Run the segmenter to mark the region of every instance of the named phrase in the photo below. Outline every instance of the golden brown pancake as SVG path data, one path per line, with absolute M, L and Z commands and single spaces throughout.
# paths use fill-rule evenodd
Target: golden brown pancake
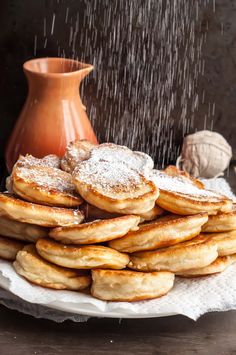
M 63 227 L 59 227 L 52 230 L 51 229 L 50 236 L 54 239 L 64 243 L 75 244 L 90 244 L 103 242 L 115 239 L 123 236 L 131 230 L 136 229 L 140 221 L 140 217 L 133 215 L 128 215 L 111 219 L 103 220 L 97 220 L 92 222 L 84 223 L 80 225 Z
M 136 301 L 150 299 L 160 297 L 164 295 L 170 291 L 174 283 L 174 274 L 167 272 L 160 272 L 146 273 L 123 270 L 106 270 L 98 269 L 96 270 L 92 270 L 92 283 L 91 292 L 93 296 L 99 299 L 107 301 Z
M 32 166 L 28 167 L 16 166 L 12 173 L 12 184 L 14 193 L 26 200 L 32 202 L 51 206 L 68 207 L 77 207 L 84 201 L 76 194 L 71 175 L 59 169 L 55 168 L 40 166 Z
M 206 238 L 208 238 L 208 240 L 216 244 L 219 256 L 224 256 L 231 255 L 236 253 L 236 230 L 232 231 L 217 233 L 205 233 L 201 235 L 205 237 Z
M 103 161 L 95 162 L 89 159 L 77 165 L 73 173 L 74 183 L 78 192 L 85 201 L 99 208 L 114 213 L 112 212 L 123 214 L 139 214 L 148 212 L 155 206 L 155 202 L 158 196 L 158 190 L 152 182 L 148 180 L 142 175 L 138 171 L 134 170 L 122 162 L 111 162 Z
M 211 264 L 218 256 L 217 250 L 217 246 L 213 243 L 209 242 L 207 238 L 199 236 L 187 242 L 180 243 L 173 246 L 152 251 L 135 253 L 130 255 L 130 262 L 128 265 L 129 268 L 139 271 L 168 271 L 176 273 L 179 273 L 186 270 L 196 269 L 204 267 Z
M 83 220 L 83 215 L 79 210 L 62 208 L 57 207 L 45 206 L 40 205 L 24 201 L 17 198 L 12 195 L 5 193 L 0 193 L 0 215 L 4 215 L 11 219 L 21 222 L 38 225 L 46 227 L 53 227 L 69 225 L 78 224 Z
M 17 273 L 25 278 L 29 281 L 40 286 L 55 289 L 61 290 L 65 289 L 70 290 L 81 290 L 86 288 L 90 285 L 91 281 L 91 277 L 78 270 L 72 270 L 57 266 L 52 264 L 48 262 L 43 259 L 38 255 L 34 245 L 27 245 L 24 249 L 17 254 L 16 260 L 13 264 L 15 269 Z
M 24 247 L 24 243 L 11 239 L 4 237 L 0 236 L 0 258 L 2 258 L 8 260 L 15 260 L 17 253 Z
M 24 156 L 20 155 L 18 159 L 13 168 L 13 172 L 16 167 L 28 167 L 28 168 L 32 166 L 44 167 L 55 168 L 60 168 L 60 158 L 57 156 L 53 154 L 48 155 L 42 158 L 37 158 L 31 155 L 27 154 Z M 6 182 L 6 188 L 9 193 L 13 193 L 13 186 L 12 175 L 11 175 L 7 177 Z
M 109 143 L 105 143 L 95 147 L 91 150 L 89 158 L 82 162 L 78 163 L 73 172 L 74 183 L 78 192 L 87 202 L 101 209 L 112 213 L 127 214 L 139 214 L 149 212 L 155 205 L 155 200 L 158 196 L 158 190 L 153 183 L 144 177 L 144 174 L 152 169 L 153 165 L 153 160 L 146 154 L 139 152 L 133 152 L 126 147 Z
M 150 210 L 145 213 L 139 214 L 140 217 L 142 221 L 147 221 L 145 222 L 152 221 L 165 214 L 166 214 L 166 210 L 165 212 L 160 206 L 156 205 Z
M 235 263 L 236 259 L 236 255 L 235 254 L 231 256 L 228 256 L 218 257 L 214 262 L 209 265 L 202 268 L 189 270 L 185 271 L 182 273 L 177 274 L 178 276 L 185 277 L 193 277 L 206 276 L 222 272 L 228 268 L 231 264 Z
M 16 221 L 5 216 L 0 214 L 0 231 L 1 235 L 12 238 L 24 241 L 33 242 L 35 242 L 40 238 L 46 237 L 48 234 L 48 229 L 43 227 L 31 224 Z
M 232 209 L 232 201 L 226 197 L 215 192 L 204 189 L 199 184 L 183 175 L 176 176 L 170 175 L 163 171 L 153 170 L 150 177 L 159 189 L 160 193 L 156 203 L 165 210 L 182 215 L 190 215 L 202 212 L 206 212 L 210 215 L 218 213 L 220 211 L 228 211 Z
M 202 213 L 194 216 L 183 216 L 173 215 L 162 217 L 149 223 L 140 225 L 137 230 L 128 232 L 124 237 L 114 240 L 109 242 L 109 246 L 120 251 L 132 253 L 137 251 L 146 250 L 151 250 L 176 244 L 193 238 L 200 233 L 202 225 L 207 221 L 208 217 L 206 213 Z
M 216 215 L 209 216 L 209 218 L 206 224 L 202 227 L 202 231 L 205 232 L 223 232 L 227 231 L 234 230 L 236 229 L 236 204 L 234 204 L 231 212 L 220 212 Z
M 57 265 L 64 266 L 69 268 L 80 269 L 107 268 L 117 269 L 121 269 L 125 268 L 129 261 L 129 256 L 107 247 L 94 245 L 84 246 L 80 246 L 64 245 L 56 242 L 50 239 L 41 239 L 37 242 L 36 246 L 38 253 L 45 259 Z

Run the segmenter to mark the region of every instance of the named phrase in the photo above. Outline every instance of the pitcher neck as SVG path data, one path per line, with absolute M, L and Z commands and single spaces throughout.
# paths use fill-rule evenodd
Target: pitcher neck
M 66 97 L 74 96 L 79 94 L 79 87 L 81 82 L 93 69 L 92 65 L 69 59 L 61 58 L 37 58 L 24 63 L 23 67 L 29 86 L 29 94 L 38 96 L 47 95 L 51 97 Z
M 50 77 L 46 75 L 35 75 L 34 73 L 26 74 L 29 88 L 29 94 L 36 96 L 42 96 L 47 95 L 51 97 L 57 97 L 66 98 L 73 97 L 79 94 L 79 90 L 80 84 L 82 80 L 80 77 L 76 76 L 64 77 L 66 76 L 58 76 L 55 78 Z

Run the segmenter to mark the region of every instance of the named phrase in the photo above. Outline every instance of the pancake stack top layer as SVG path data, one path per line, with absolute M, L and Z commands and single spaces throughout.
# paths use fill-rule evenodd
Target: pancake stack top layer
M 40 159 L 28 154 L 25 156 L 23 156 L 21 155 L 15 165 L 15 167 L 18 166 L 26 166 L 24 167 L 37 166 L 47 167 L 56 168 L 60 168 L 60 158 L 53 154 L 49 155 L 46 156 Z
M 114 144 L 108 143 L 104 143 L 95 148 L 91 150 L 91 153 L 89 159 L 90 161 L 99 163 L 100 162 L 105 161 L 113 164 L 117 162 L 120 162 L 125 164 L 131 168 L 142 173 L 148 172 L 152 170 L 154 166 L 154 162 L 150 156 L 144 153 L 140 152 L 133 152 L 128 148 L 124 146 L 118 146 Z
M 73 172 L 74 183 L 79 194 L 88 202 L 97 207 L 105 210 L 111 212 L 135 214 L 147 212 L 153 208 L 159 193 L 153 182 L 146 178 L 143 174 L 146 170 L 150 171 L 153 164 L 152 160 L 145 155 L 140 154 L 133 152 L 126 147 L 118 146 L 111 144 L 103 144 L 91 150 L 90 157 L 77 165 Z
M 62 160 L 53 155 L 40 159 L 30 156 L 20 157 L 7 181 L 7 187 L 11 193 L 0 194 L 0 253 L 0 257 L 13 260 L 16 271 L 30 282 L 46 287 L 57 289 L 81 290 L 90 286 L 92 295 L 103 300 L 120 301 L 133 301 L 159 297 L 170 291 L 174 283 L 174 273 L 183 277 L 207 275 L 222 271 L 236 260 L 236 234 L 229 229 L 236 229 L 236 214 L 231 201 L 224 196 L 205 189 L 202 183 L 173 167 L 169 167 L 164 171 L 153 170 L 153 161 L 147 154 L 132 151 L 126 147 L 108 143 L 95 146 L 91 143 L 83 140 L 70 143 Z M 217 233 L 199 234 L 204 231 L 210 232 L 221 231 Z M 29 241 L 36 244 L 25 245 Z M 13 239 L 21 239 L 19 243 Z M 168 216 L 159 217 L 164 214 Z
M 57 168 L 41 166 L 18 166 L 14 168 L 11 179 L 12 179 L 12 190 L 21 197 L 31 202 L 41 203 L 42 202 L 46 205 L 70 207 L 76 207 L 82 203 L 82 199 L 76 194 L 71 175 Z
M 98 191 L 103 193 L 111 197 L 116 194 L 121 198 L 129 193 L 131 187 L 134 194 L 138 192 L 139 185 L 145 189 L 145 182 L 137 172 L 121 162 L 113 162 L 102 161 L 98 163 L 94 163 L 94 161 L 86 161 L 82 163 L 76 168 L 74 174 L 75 180 L 88 185 L 94 186 Z
M 56 191 L 61 192 L 67 192 L 73 194 L 75 190 L 72 180 L 71 175 L 68 174 L 56 168 L 52 168 L 39 166 L 34 166 L 34 168 L 16 168 L 14 172 L 17 176 L 23 180 L 35 182 L 36 185 L 45 188 L 49 188 Z
M 159 187 L 160 192 L 157 203 L 162 208 L 174 213 L 185 215 L 190 215 L 202 212 L 206 212 L 210 215 L 217 214 L 217 212 L 222 211 L 227 212 L 232 210 L 232 202 L 226 197 L 218 193 L 211 191 L 205 189 L 202 183 L 187 176 L 180 172 L 180 174 L 176 168 L 173 174 L 173 169 L 166 169 L 166 171 L 162 171 L 154 170 L 150 173 L 150 177 L 155 184 L 155 185 Z
M 173 193 L 186 195 L 191 198 L 204 199 L 208 200 L 212 200 L 216 199 L 216 200 L 224 198 L 223 196 L 212 191 L 207 190 L 203 188 L 198 187 L 192 180 L 180 175 L 181 176 L 172 176 L 163 171 L 153 170 L 152 179 L 159 188 L 160 190 L 172 192 Z

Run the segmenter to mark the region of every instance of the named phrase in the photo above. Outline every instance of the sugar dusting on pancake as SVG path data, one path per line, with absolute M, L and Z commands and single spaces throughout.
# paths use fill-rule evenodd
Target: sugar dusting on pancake
M 27 167 L 32 166 L 38 166 L 55 168 L 59 168 L 60 166 L 60 158 L 53 154 L 48 155 L 42 158 L 37 158 L 29 154 L 25 155 L 27 156 L 20 156 L 15 165 L 16 166 L 23 166 Z
M 100 162 L 104 161 L 109 162 L 121 162 L 128 165 L 129 167 L 142 173 L 143 173 L 153 168 L 153 162 L 152 158 L 148 155 L 144 153 L 140 152 L 134 152 L 125 146 L 121 146 L 109 143 L 105 143 L 98 146 L 91 151 L 90 161 L 96 162 Z
M 162 190 L 189 195 L 203 197 L 209 197 L 222 198 L 223 196 L 215 192 L 203 189 L 198 188 L 191 180 L 186 178 L 182 176 L 171 176 L 161 171 L 155 170 L 154 169 L 150 178 L 156 185 L 160 190 Z
M 61 170 L 56 168 L 52 168 L 41 166 L 32 166 L 30 167 L 17 167 L 15 171 L 18 177 L 22 178 L 23 180 L 28 181 L 34 182 L 38 186 L 39 186 L 48 190 L 50 189 L 54 189 L 59 192 L 68 193 L 72 194 L 76 191 L 73 184 L 71 175 Z
M 126 193 L 125 192 L 129 193 L 130 189 L 135 190 L 139 190 L 139 187 L 145 186 L 145 179 L 136 171 L 132 169 L 127 165 L 119 161 L 117 162 L 112 162 L 102 161 L 98 163 L 100 164 L 95 164 L 94 161 L 89 160 L 81 163 L 79 165 L 74 172 L 76 177 L 82 182 L 96 186 L 96 189 L 106 191 L 106 194 L 109 194 L 110 192 L 114 193 L 114 189 L 118 192 Z

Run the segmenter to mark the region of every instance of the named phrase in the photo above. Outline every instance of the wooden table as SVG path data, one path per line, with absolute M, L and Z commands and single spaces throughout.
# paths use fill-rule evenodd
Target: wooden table
M 221 313 L 213 313 L 203 316 L 196 322 L 181 316 L 141 320 L 129 320 L 103 319 L 91 319 L 86 323 L 75 323 L 68 321 L 61 324 L 57 324 L 51 321 L 41 320 L 0 307 L 0 355 L 17 355 L 40 354 L 47 355 L 62 354 L 66 355 L 75 354 L 128 354 L 132 355 L 157 354 L 229 354 L 236 353 L 236 338 L 235 334 L 236 324 L 236 311 Z
M 164 318 L 132 320 L 102 319 L 91 318 L 85 323 L 75 323 L 68 321 L 61 324 L 57 324 L 51 321 L 36 319 L 5 308 L 0 305 L 0 355 L 18 355 L 39 354 L 48 355 L 61 354 L 65 355 L 76 354 L 136 354 L 182 354 L 229 354 L 236 353 L 236 311 L 217 313 L 211 313 L 203 316 L 196 322 L 182 316 L 176 316 Z M 231 168 L 227 178 L 236 193 L 235 172 Z

